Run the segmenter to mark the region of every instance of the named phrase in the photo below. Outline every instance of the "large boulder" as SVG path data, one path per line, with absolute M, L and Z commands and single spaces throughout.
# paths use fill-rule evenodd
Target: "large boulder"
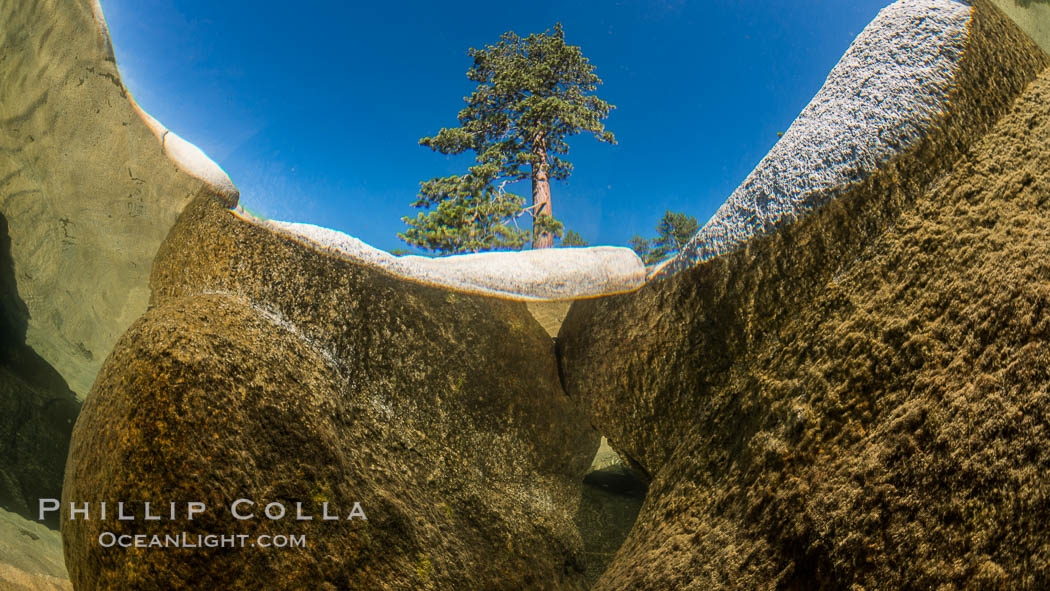
M 929 122 L 913 144 L 862 180 L 853 180 L 792 224 L 754 228 L 753 237 L 727 253 L 677 268 L 635 293 L 574 302 L 558 337 L 565 388 L 628 461 L 652 480 L 636 525 L 596 588 L 601 589 L 1043 589 L 1050 586 L 1050 527 L 1043 517 L 1050 497 L 1050 351 L 1045 274 L 1050 270 L 1050 172 L 1050 74 L 1047 57 L 987 2 L 976 1 L 943 112 Z
M 117 343 L 86 402 L 74 432 L 64 491 L 65 502 L 194 500 L 207 503 L 208 512 L 189 522 L 63 521 L 67 565 L 77 588 L 167 589 L 179 587 L 237 589 L 583 589 L 583 547 L 573 521 L 580 497 L 580 482 L 598 446 L 598 436 L 561 390 L 552 340 L 528 312 L 526 304 L 428 286 L 326 252 L 236 214 L 205 192 L 185 210 L 157 255 L 152 276 L 152 308 Z M 256 548 L 127 552 L 100 547 L 99 533 L 173 533 L 181 532 L 307 535 L 309 547 L 267 552 Z M 314 521 L 269 521 L 261 516 L 265 503 L 282 501 L 292 515 L 298 501 Z M 239 498 L 255 500 L 257 520 L 233 520 L 228 505 Z M 319 519 L 325 502 L 344 519 L 332 523 Z M 346 520 L 357 501 L 369 519 Z

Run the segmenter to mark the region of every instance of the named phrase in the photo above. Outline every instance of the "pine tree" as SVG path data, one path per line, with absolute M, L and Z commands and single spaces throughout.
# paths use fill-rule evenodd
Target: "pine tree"
M 688 242 L 699 230 L 696 218 L 683 213 L 673 212 L 667 210 L 657 225 L 657 237 L 649 241 L 639 236 L 632 237 L 629 243 L 645 264 L 651 264 L 659 261 L 674 253 L 681 251 Z
M 654 261 L 651 260 L 651 250 L 650 240 L 646 239 L 639 235 L 634 235 L 629 241 L 629 245 L 642 260 L 647 265 Z
M 680 251 L 698 231 L 698 223 L 695 217 L 679 212 L 672 212 L 668 210 L 657 224 L 657 237 L 653 242 L 653 254 L 660 259 L 671 253 Z
M 429 210 L 403 219 L 410 228 L 398 235 L 408 243 L 437 252 L 472 252 L 502 248 L 522 248 L 529 234 L 516 225 L 525 211 L 532 215 L 532 247 L 537 248 L 553 247 L 555 237 L 561 236 L 562 226 L 552 215 L 550 180 L 565 180 L 573 171 L 572 163 L 562 157 L 570 150 L 566 138 L 582 131 L 591 132 L 599 141 L 616 144 L 613 134 L 605 130 L 603 122 L 614 107 L 593 95 L 601 81 L 579 47 L 566 44 L 560 22 L 552 30 L 522 38 L 510 31 L 502 35 L 499 43 L 468 51 L 474 62 L 466 76 L 478 85 L 457 117 L 461 127 L 441 129 L 437 135 L 420 139 L 420 144 L 444 154 L 476 153 L 475 163 L 466 174 L 436 178 L 423 182 L 414 207 Z M 524 207 L 524 197 L 505 191 L 508 184 L 531 179 L 532 206 Z
M 574 230 L 567 230 L 561 240 L 561 246 L 565 247 L 578 246 L 588 246 L 588 242 L 583 239 L 581 235 Z

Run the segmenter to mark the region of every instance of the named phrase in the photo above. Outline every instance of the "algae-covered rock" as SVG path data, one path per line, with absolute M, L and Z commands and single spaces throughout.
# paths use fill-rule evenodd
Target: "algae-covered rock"
M 1050 586 L 1050 524 L 1043 518 L 1050 495 L 1050 326 L 1045 319 L 1050 300 L 1045 278 L 1050 266 L 1050 73 L 1046 57 L 987 3 L 977 1 L 949 109 L 919 144 L 805 219 L 747 244 L 744 248 L 646 285 L 636 293 L 575 302 L 558 337 L 566 391 L 589 410 L 593 423 L 653 480 L 634 528 L 596 589 L 1043 589 Z
M 208 512 L 188 523 L 64 521 L 67 561 L 73 583 L 84 588 L 169 589 L 183 584 L 226 589 L 579 589 L 583 587 L 581 542 L 572 518 L 579 504 L 580 482 L 598 445 L 597 436 L 561 390 L 551 339 L 527 311 L 525 304 L 426 286 L 328 254 L 239 217 L 206 194 L 189 206 L 161 249 L 154 266 L 152 309 L 125 334 L 104 366 L 75 428 L 63 498 L 79 502 L 196 500 L 207 503 Z M 307 535 L 309 547 L 275 552 L 249 548 L 217 551 L 183 550 L 132 553 L 102 548 L 95 541 L 101 531 L 168 533 L 174 531 Z M 341 521 L 234 520 L 226 508 L 240 497 L 260 503 L 283 502 L 291 513 L 298 501 L 310 515 L 319 516 L 326 501 Z M 357 501 L 369 519 L 346 519 Z

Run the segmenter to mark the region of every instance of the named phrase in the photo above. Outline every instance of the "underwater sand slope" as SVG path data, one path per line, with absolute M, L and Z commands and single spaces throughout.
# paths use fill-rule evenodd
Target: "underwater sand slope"
M 1008 16 L 1043 49 L 1046 53 L 1050 54 L 1050 0 L 992 0 L 992 2 Z
M 29 312 L 27 343 L 58 371 L 81 398 L 88 391 L 100 366 L 121 333 L 147 308 L 149 270 L 154 253 L 190 197 L 209 182 L 235 202 L 236 191 L 222 172 L 198 150 L 171 134 L 137 109 L 120 80 L 100 8 L 93 0 L 17 0 L 0 2 L 0 101 L 0 212 L 8 221 L 19 295 Z
M 0 215 L 0 510 L 10 511 L 31 519 L 36 517 L 37 498 L 56 498 L 60 495 L 68 446 L 74 423 L 81 405 L 59 374 L 31 348 L 26 345 L 28 312 L 17 293 L 6 220 Z M 49 519 L 46 525 L 58 529 L 58 519 Z M 6 561 L 4 550 L 0 547 L 0 564 Z
M 0 589 L 7 591 L 68 591 L 73 588 L 66 575 L 60 532 L 48 528 L 35 521 L 30 521 L 0 509 Z
M 640 518 L 596 589 L 1044 589 L 1050 586 L 1050 526 L 1041 516 L 1050 492 L 1050 373 L 1049 293 L 1045 281 L 1050 264 L 1050 74 L 1047 56 L 987 2 L 976 1 L 946 109 L 915 145 L 800 221 L 753 240 L 740 249 L 653 282 L 634 293 L 574 303 L 558 337 L 565 390 L 587 407 L 594 423 L 652 481 Z

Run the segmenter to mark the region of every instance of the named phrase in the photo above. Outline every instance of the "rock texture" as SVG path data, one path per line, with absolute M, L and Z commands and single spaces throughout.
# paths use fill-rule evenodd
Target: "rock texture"
M 182 208 L 202 186 L 211 186 L 235 203 L 236 191 L 221 170 L 192 146 L 180 140 L 138 109 L 120 80 L 100 8 L 94 0 L 19 0 L 0 3 L 0 126 L 0 212 L 8 221 L 19 296 L 28 309 L 27 343 L 82 396 L 88 391 L 102 362 L 121 333 L 144 311 L 149 297 L 148 280 L 152 258 Z
M 552 338 L 556 338 L 563 321 L 567 314 L 572 302 L 570 299 L 563 301 L 531 301 L 527 303 L 527 308 L 534 318 L 539 322 Z
M 158 253 L 152 277 L 152 309 L 124 335 L 105 364 L 74 431 L 64 496 L 76 501 L 200 499 L 217 510 L 190 523 L 64 521 L 67 564 L 77 588 L 168 589 L 177 587 L 324 589 L 582 589 L 585 583 L 581 542 L 573 520 L 579 501 L 581 480 L 598 445 L 598 436 L 561 390 L 552 340 L 526 310 L 526 304 L 424 286 L 326 253 L 238 217 L 204 193 L 182 215 Z M 100 531 L 169 532 L 173 529 L 205 532 L 306 534 L 310 547 L 269 553 L 250 548 L 215 553 L 189 550 L 131 553 L 101 549 L 94 541 Z M 239 497 L 303 504 L 315 516 L 325 500 L 345 515 L 359 501 L 369 521 L 236 521 L 221 509 Z
M 872 23 L 856 38 L 817 94 L 761 162 L 673 261 L 661 268 L 658 274 L 676 272 L 740 247 L 755 236 L 767 233 L 814 210 L 877 171 L 881 165 L 913 146 L 935 127 L 948 103 L 968 41 L 972 8 L 958 0 L 898 0 L 881 11 Z
M 639 520 L 596 589 L 1043 589 L 1050 586 L 1050 530 L 1043 516 L 1050 498 L 1050 373 L 1049 293 L 1045 279 L 1050 263 L 1050 76 L 1045 55 L 987 2 L 977 1 L 947 112 L 919 144 L 802 221 L 749 243 L 746 247 L 626 294 L 574 303 L 558 337 L 566 391 L 589 409 L 594 424 L 652 480 Z

